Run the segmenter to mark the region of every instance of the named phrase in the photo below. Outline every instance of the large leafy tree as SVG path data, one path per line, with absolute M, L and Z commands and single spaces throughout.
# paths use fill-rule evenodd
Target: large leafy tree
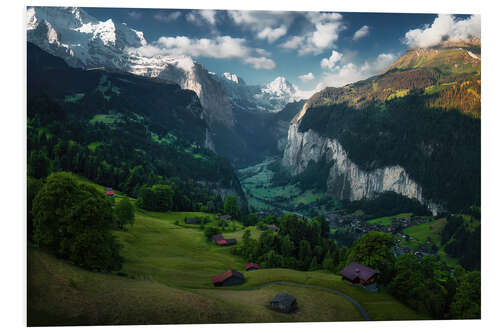
M 74 263 L 87 269 L 103 271 L 119 270 L 123 260 L 119 254 L 119 245 L 110 230 L 113 226 L 112 211 L 111 205 L 97 189 L 90 185 L 79 183 L 70 173 L 58 172 L 50 175 L 34 199 L 32 211 L 34 226 L 33 240 L 38 246 L 46 248 L 59 257 L 73 261 Z
M 134 224 L 135 215 L 135 211 L 134 207 L 128 198 L 129 197 L 123 197 L 118 203 L 115 207 L 114 211 L 116 219 L 117 227 L 121 229 L 127 224 L 132 225 Z
M 348 259 L 349 262 L 356 262 L 371 267 L 380 271 L 381 275 L 380 282 L 388 282 L 392 274 L 392 271 L 395 259 L 392 250 L 394 244 L 394 240 L 391 234 L 380 232 L 371 232 L 362 236 L 359 240 L 355 242 L 349 254 Z
M 233 195 L 227 195 L 224 202 L 224 212 L 234 218 L 238 218 L 239 216 L 239 210 L 238 206 L 237 197 Z
M 465 274 L 460 280 L 456 292 L 455 298 L 450 307 L 450 313 L 452 318 L 463 319 L 478 319 L 481 315 L 481 275 L 479 271 L 473 271 Z

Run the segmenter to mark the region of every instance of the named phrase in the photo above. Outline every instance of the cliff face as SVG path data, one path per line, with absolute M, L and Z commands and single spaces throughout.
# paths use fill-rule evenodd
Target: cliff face
M 380 168 L 370 171 L 361 170 L 349 157 L 339 141 L 321 136 L 312 130 L 304 132 L 299 132 L 300 115 L 289 125 L 288 138 L 282 161 L 282 165 L 290 170 L 293 176 L 299 174 L 305 170 L 310 161 L 318 162 L 325 156 L 327 162 L 333 162 L 327 181 L 327 191 L 342 200 L 356 200 L 373 198 L 375 194 L 387 191 L 392 191 L 409 198 L 416 199 L 427 206 L 433 213 L 437 213 L 440 209 L 438 205 L 423 199 L 421 186 L 411 179 L 407 173 L 402 167 L 397 165 Z

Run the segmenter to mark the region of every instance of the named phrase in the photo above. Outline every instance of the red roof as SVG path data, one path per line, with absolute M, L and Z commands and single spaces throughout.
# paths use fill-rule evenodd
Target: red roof
M 213 240 L 216 242 L 221 240 L 225 240 L 224 239 L 223 235 L 217 234 L 218 235 L 213 235 L 212 237 L 212 241 Z
M 247 270 L 251 268 L 258 269 L 259 269 L 259 268 L 258 264 L 254 263 L 249 263 L 245 265 L 245 270 Z
M 238 278 L 244 279 L 244 278 L 243 274 L 237 271 L 230 269 L 229 269 L 222 274 L 213 276 L 212 279 L 213 283 L 219 283 L 224 281 L 229 278 L 233 276 L 240 277 Z
M 218 240 L 215 242 L 219 245 L 227 245 L 227 241 L 224 239 L 220 240 Z
M 114 195 L 115 194 L 114 190 L 107 190 L 106 193 L 106 195 Z

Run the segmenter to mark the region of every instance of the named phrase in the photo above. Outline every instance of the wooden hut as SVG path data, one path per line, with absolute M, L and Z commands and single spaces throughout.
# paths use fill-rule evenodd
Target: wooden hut
M 227 271 L 222 274 L 218 275 L 212 277 L 212 281 L 215 287 L 216 286 L 228 286 L 237 285 L 241 284 L 245 282 L 245 279 L 242 273 L 239 272 L 231 269 L 228 269 Z
M 285 313 L 289 313 L 293 311 L 297 308 L 297 304 L 296 299 L 295 297 L 289 294 L 285 293 L 279 293 L 273 297 L 270 301 L 269 305 L 270 309 L 281 312 Z

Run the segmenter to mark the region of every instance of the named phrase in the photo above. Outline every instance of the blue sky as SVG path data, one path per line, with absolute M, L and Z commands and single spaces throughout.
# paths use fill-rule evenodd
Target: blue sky
M 403 14 L 369 13 L 291 12 L 157 9 L 105 8 L 83 8 L 91 15 L 103 21 L 110 18 L 116 23 L 124 22 L 130 27 L 143 32 L 149 44 L 142 51 L 145 55 L 164 54 L 180 54 L 189 55 L 201 63 L 210 71 L 218 73 L 228 72 L 235 73 L 246 80 L 247 84 L 263 84 L 283 75 L 302 90 L 312 90 L 321 86 L 339 86 L 377 74 L 391 63 L 410 46 L 432 46 L 436 37 L 470 34 L 477 34 L 477 22 L 481 19 L 467 15 Z

